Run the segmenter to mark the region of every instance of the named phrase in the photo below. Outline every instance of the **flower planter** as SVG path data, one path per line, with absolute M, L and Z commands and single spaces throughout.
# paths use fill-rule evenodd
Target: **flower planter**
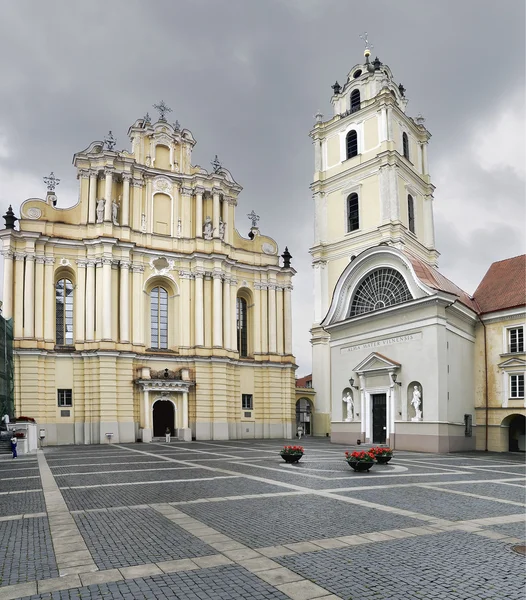
M 374 462 L 372 461 L 361 461 L 347 460 L 348 463 L 354 471 L 359 472 L 368 471 L 374 466 Z
M 297 455 L 289 454 L 281 454 L 281 456 L 285 462 L 290 463 L 296 463 L 302 458 L 303 454 L 295 454 Z
M 376 456 L 376 460 L 378 463 L 379 464 L 386 464 L 391 460 L 392 456 L 392 455 L 390 456 Z

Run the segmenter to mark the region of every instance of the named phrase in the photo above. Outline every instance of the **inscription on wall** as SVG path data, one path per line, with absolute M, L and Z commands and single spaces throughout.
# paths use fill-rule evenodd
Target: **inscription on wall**
M 422 338 L 422 332 L 416 332 L 418 333 L 409 334 L 386 339 L 369 342 L 362 344 L 351 346 L 341 348 L 340 353 L 342 354 L 356 351 L 364 349 L 374 349 L 385 346 L 401 343 L 411 342 Z

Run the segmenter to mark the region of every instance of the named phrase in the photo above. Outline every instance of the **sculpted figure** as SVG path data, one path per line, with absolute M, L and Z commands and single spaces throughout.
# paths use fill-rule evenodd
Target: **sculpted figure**
M 119 225 L 117 217 L 118 217 L 118 211 L 119 205 L 116 200 L 113 200 L 112 205 L 112 220 L 114 225 Z
M 226 223 L 221 220 L 220 219 L 219 228 L 219 235 L 220 239 L 224 239 L 225 231 L 226 227 Z
M 347 407 L 347 416 L 345 420 L 346 421 L 348 422 L 353 421 L 354 417 L 354 404 L 352 396 L 350 391 L 346 391 L 348 392 L 343 396 L 343 402 L 346 403 Z
M 97 202 L 96 209 L 96 215 L 97 217 L 96 222 L 99 223 L 103 223 L 104 219 L 104 215 L 105 205 L 106 200 L 104 198 L 100 198 Z
M 421 404 L 421 391 L 420 393 L 419 388 L 416 384 L 414 387 L 411 403 L 415 410 L 415 417 L 412 418 L 412 421 L 422 421 L 422 411 L 420 410 Z
M 205 220 L 205 222 L 203 226 L 203 235 L 204 239 L 209 240 L 211 240 L 213 236 L 214 227 L 213 227 L 211 218 L 208 215 Z

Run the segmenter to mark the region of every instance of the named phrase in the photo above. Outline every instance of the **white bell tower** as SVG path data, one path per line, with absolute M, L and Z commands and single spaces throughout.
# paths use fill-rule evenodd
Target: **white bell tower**
M 343 87 L 337 81 L 332 87 L 334 93 L 331 99 L 334 115 L 326 122 L 318 112 L 314 128 L 310 133 L 315 149 L 315 171 L 311 186 L 315 207 L 314 243 L 310 250 L 314 272 L 315 307 L 311 341 L 313 348 L 313 386 L 316 390 L 316 417 L 314 423 L 314 435 L 322 435 L 330 431 L 331 406 L 329 336 L 320 325 L 328 309 L 336 283 L 350 260 L 368 248 L 380 245 L 393 246 L 416 257 L 434 267 L 439 255 L 435 248 L 433 213 L 433 186 L 428 172 L 427 147 L 430 137 L 421 115 L 413 119 L 406 114 L 407 100 L 404 87 L 394 82 L 390 68 L 377 58 L 370 62 L 371 48 L 365 33 L 365 62 L 351 68 Z

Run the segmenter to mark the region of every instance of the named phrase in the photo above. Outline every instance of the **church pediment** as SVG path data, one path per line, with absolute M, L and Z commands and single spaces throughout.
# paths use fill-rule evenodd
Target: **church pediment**
M 366 372 L 392 370 L 400 368 L 400 363 L 392 360 L 376 352 L 373 352 L 353 369 L 355 372 L 360 373 Z

